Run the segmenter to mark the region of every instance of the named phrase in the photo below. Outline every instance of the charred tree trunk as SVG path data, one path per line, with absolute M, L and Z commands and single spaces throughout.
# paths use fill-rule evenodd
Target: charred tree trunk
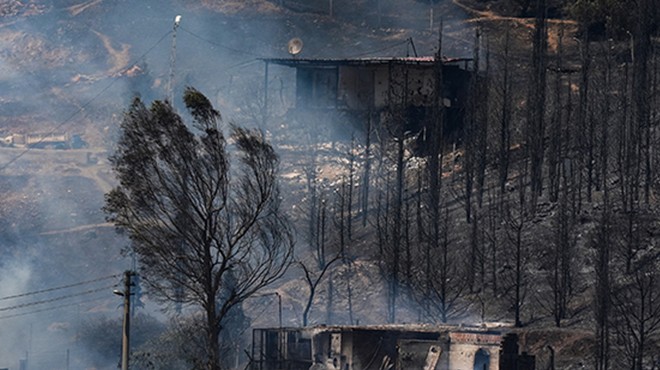
M 555 246 L 553 268 L 552 288 L 553 296 L 552 314 L 556 327 L 560 327 L 562 320 L 567 317 L 568 309 L 573 290 L 573 266 L 575 257 L 573 248 L 574 246 L 573 237 L 572 222 L 570 218 L 568 206 L 569 190 L 569 183 L 565 176 L 556 217 Z
M 500 223 L 499 218 L 500 212 L 499 206 L 495 201 L 495 200 L 491 195 L 490 199 L 490 203 L 488 211 L 488 229 L 487 233 L 490 243 L 490 255 L 491 279 L 490 284 L 493 297 L 497 297 L 499 292 L 498 287 L 498 275 L 499 261 L 498 256 L 499 252 L 498 228 Z
M 372 120 L 372 113 L 368 112 L 366 132 L 365 140 L 364 163 L 364 171 L 362 185 L 362 216 L 362 225 L 364 228 L 367 224 L 369 204 L 370 175 L 371 163 L 371 142 Z
M 353 209 L 353 191 L 355 179 L 355 138 L 353 137 L 351 141 L 351 146 L 349 154 L 348 181 L 346 196 L 346 234 L 348 241 L 352 240 Z
M 477 159 L 477 204 L 480 209 L 483 203 L 484 184 L 486 177 L 486 169 L 488 158 L 488 141 L 489 121 L 490 117 L 489 110 L 490 74 L 490 44 L 487 44 L 486 57 L 484 76 L 479 84 L 480 96 L 480 102 L 479 107 L 480 115 L 477 138 L 477 146 L 476 144 L 478 158 Z
M 595 334 L 596 338 L 595 360 L 596 370 L 609 370 L 610 346 L 610 322 L 611 300 L 610 256 L 611 234 L 611 206 L 609 200 L 609 193 L 608 184 L 606 180 L 603 189 L 603 210 L 596 241 L 595 289 L 594 306 L 594 313 L 596 324 Z
M 557 202 L 559 198 L 560 176 L 559 172 L 562 155 L 562 133 L 563 111 L 562 91 L 563 91 L 562 83 L 563 57 L 563 27 L 561 27 L 559 35 L 556 72 L 555 75 L 555 94 L 552 124 L 550 131 L 550 144 L 548 156 L 548 169 L 549 197 L 551 202 Z
M 467 113 L 468 118 L 464 127 L 463 139 L 464 159 L 464 165 L 463 169 L 465 185 L 464 187 L 466 222 L 468 223 L 472 222 L 472 199 L 475 175 L 476 149 L 477 136 L 479 121 L 479 94 L 480 90 L 478 73 L 476 73 L 470 84 L 470 107 Z M 479 71 L 479 37 L 480 39 L 479 28 L 475 32 L 473 61 L 475 71 Z
M 546 0 L 536 0 L 536 20 L 533 41 L 532 70 L 532 78 L 530 82 L 530 87 L 528 119 L 528 149 L 530 161 L 530 202 L 532 211 L 534 213 L 538 197 L 542 194 L 543 188 L 543 166 L 545 146 L 544 139 L 545 136 L 544 117 L 546 102 L 547 39 L 547 24 L 546 20 L 547 8 Z
M 220 350 L 218 342 L 220 330 L 221 328 L 216 316 L 215 297 L 211 297 L 211 301 L 207 306 L 206 312 L 207 326 L 209 328 L 207 332 L 207 343 L 208 361 L 205 367 L 209 370 L 220 370 Z
M 580 140 L 582 144 L 579 144 L 580 176 L 582 176 L 582 170 L 586 167 L 587 202 L 592 202 L 593 166 L 593 125 L 590 119 L 589 106 L 591 57 L 589 36 L 587 30 L 584 30 L 582 38 L 580 42 L 582 63 L 580 77 L 580 91 L 578 109 L 578 126 L 580 130 L 579 134 L 583 135 L 587 132 L 587 140 L 585 141 L 583 137 Z
M 517 327 L 523 327 L 521 316 L 526 294 L 527 286 L 528 281 L 526 277 L 527 261 L 527 249 L 524 243 L 523 234 L 529 215 L 525 193 L 526 164 L 521 162 L 518 178 L 518 199 L 513 209 L 509 206 L 506 212 L 507 232 L 508 238 L 513 250 L 509 254 L 510 259 L 506 262 L 509 272 L 509 280 L 507 290 L 514 292 L 509 293 L 510 306 L 514 314 L 514 325 Z
M 511 95 L 510 60 L 509 51 L 510 53 L 510 34 L 508 29 L 507 29 L 505 38 L 502 82 L 501 87 L 501 111 L 500 115 L 499 146 L 499 193 L 500 203 L 503 203 L 506 185 L 508 178 L 509 162 L 510 138 L 511 134 L 510 130 L 511 112 L 512 112 L 511 103 L 512 98 Z
M 644 167 L 644 203 L 649 204 L 652 177 L 651 156 L 651 147 L 650 104 L 650 87 L 651 76 L 649 72 L 649 63 L 652 53 L 651 35 L 653 31 L 653 24 L 652 15 L 658 3 L 652 0 L 638 0 L 636 4 L 636 26 L 633 32 L 633 90 L 634 118 L 636 127 L 639 133 L 638 137 L 639 141 L 638 145 L 639 161 L 637 173 L 641 175 L 641 167 Z
M 396 323 L 396 303 L 398 295 L 398 291 L 400 280 L 399 271 L 401 262 L 400 249 L 401 249 L 403 212 L 402 213 L 404 186 L 404 156 L 405 152 L 404 143 L 404 131 L 402 126 L 399 130 L 400 134 L 397 138 L 396 165 L 396 197 L 394 201 L 393 231 L 392 250 L 393 253 L 391 266 L 392 268 L 390 279 L 390 288 L 389 286 L 390 295 L 388 307 L 388 323 Z
M 426 260 L 424 285 L 425 289 L 425 299 L 424 303 L 428 312 L 428 300 L 431 296 L 432 278 L 433 274 L 432 255 L 438 251 L 441 232 L 440 200 L 442 183 L 441 182 L 442 174 L 444 111 L 443 96 L 442 97 L 443 85 L 442 42 L 442 25 L 439 33 L 438 46 L 438 50 L 435 56 L 434 78 L 435 77 L 433 113 L 431 121 L 428 126 L 428 134 L 430 139 L 428 163 L 427 166 L 429 185 L 426 200 L 426 209 L 429 215 L 430 232 L 424 244 L 425 248 L 424 256 Z

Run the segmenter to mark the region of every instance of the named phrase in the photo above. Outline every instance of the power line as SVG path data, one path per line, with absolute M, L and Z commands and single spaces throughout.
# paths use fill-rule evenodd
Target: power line
M 183 31 L 196 38 L 207 43 L 233 52 L 256 57 L 259 59 L 263 59 L 265 58 L 261 55 L 244 50 L 234 48 L 212 41 L 201 36 L 181 26 L 179 28 Z M 364 52 L 353 56 L 348 58 L 354 58 L 367 55 L 384 51 L 389 50 L 402 45 L 407 44 L 412 42 L 410 38 L 403 41 L 381 48 Z M 254 61 L 254 59 L 246 62 L 239 63 L 238 65 L 229 67 L 229 68 L 233 68 L 237 66 L 240 66 L 244 63 L 248 63 Z
M 16 305 L 12 306 L 4 307 L 0 308 L 0 312 L 7 311 L 20 308 L 29 307 L 37 305 L 59 301 L 79 296 L 86 295 L 102 291 L 117 286 L 115 285 L 111 285 L 109 286 L 105 286 L 100 288 L 92 289 L 78 293 L 62 296 L 57 297 L 34 302 L 30 302 Z
M 226 68 L 224 68 L 224 72 L 225 71 L 246 66 L 247 66 L 256 62 L 260 61 L 260 59 L 256 58 L 254 59 L 252 59 L 235 64 L 230 66 Z
M 17 298 L 38 294 L 43 293 L 55 291 L 78 286 L 89 284 L 96 282 L 110 279 L 120 277 L 116 274 L 114 275 L 106 276 L 91 280 L 80 282 L 62 286 L 50 288 L 45 289 L 31 292 L 24 293 L 16 295 L 1 297 L 0 300 L 1 301 Z
M 80 301 L 54 306 L 44 308 L 36 310 L 3 316 L 0 316 L 0 320 L 29 315 L 39 313 L 75 306 L 86 303 L 95 302 L 106 298 L 95 298 L 92 299 Z
M 263 58 L 261 55 L 244 50 L 233 48 L 207 39 L 183 27 L 180 27 L 181 30 L 198 39 L 207 43 L 224 49 L 230 51 L 237 53 Z
M 354 55 L 348 58 L 355 58 L 364 56 L 392 49 L 399 46 L 409 43 L 410 39 L 406 39 L 406 40 L 389 46 L 374 50 L 369 51 Z
M 118 79 L 111 79 L 111 82 L 89 100 L 83 104 L 73 113 L 47 133 L 45 136 L 34 144 L 41 144 L 46 138 L 48 136 L 53 134 L 63 126 L 68 123 L 81 112 L 87 108 L 92 103 L 112 87 L 116 83 Z M 168 36 L 173 32 L 169 31 L 165 34 L 143 54 L 133 62 L 128 65 L 132 66 L 138 62 L 143 59 Z M 0 167 L 0 171 L 3 171 L 23 156 L 33 148 L 31 147 L 26 147 L 25 149 L 11 159 L 6 163 Z

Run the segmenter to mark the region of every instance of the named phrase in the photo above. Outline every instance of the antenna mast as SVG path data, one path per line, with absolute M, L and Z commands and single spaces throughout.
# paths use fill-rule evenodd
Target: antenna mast
M 167 89 L 167 99 L 173 107 L 174 104 L 173 99 L 174 77 L 175 73 L 176 53 L 176 35 L 181 19 L 181 15 L 177 15 L 174 20 L 173 30 L 172 37 L 172 43 L 170 59 L 170 64 L 169 79 Z

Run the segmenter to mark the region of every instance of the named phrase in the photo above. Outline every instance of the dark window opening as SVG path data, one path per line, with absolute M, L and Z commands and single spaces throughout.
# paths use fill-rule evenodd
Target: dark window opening
M 299 108 L 332 108 L 336 106 L 337 100 L 337 91 L 338 71 L 336 67 L 331 67 L 327 68 L 299 68 L 297 71 L 297 101 L 301 104 Z

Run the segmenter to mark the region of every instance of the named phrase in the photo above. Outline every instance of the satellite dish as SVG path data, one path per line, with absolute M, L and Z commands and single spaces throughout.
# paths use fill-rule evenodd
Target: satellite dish
M 303 41 L 299 38 L 295 38 L 291 39 L 288 43 L 288 52 L 293 56 L 295 56 L 301 52 L 303 47 Z

